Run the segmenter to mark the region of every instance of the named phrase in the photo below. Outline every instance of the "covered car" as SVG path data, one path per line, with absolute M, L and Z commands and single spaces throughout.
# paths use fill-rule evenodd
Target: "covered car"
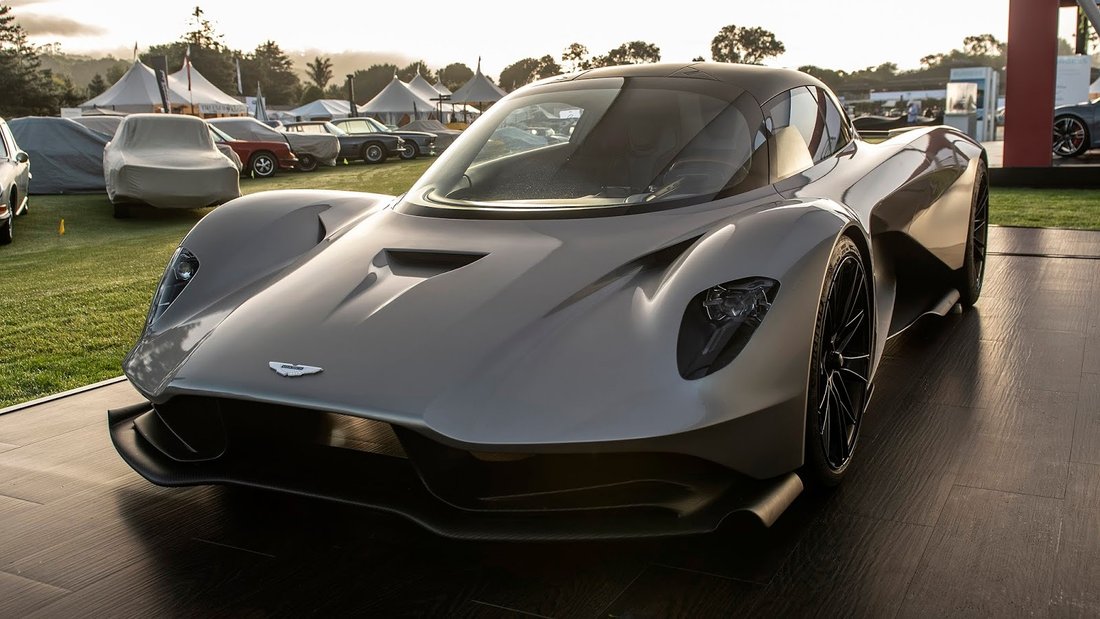
M 372 506 L 455 537 L 562 538 L 684 534 L 712 531 L 735 512 L 772 524 L 808 484 L 820 489 L 841 483 L 863 451 L 860 432 L 887 341 L 924 316 L 972 306 L 981 295 L 990 197 L 982 145 L 950 127 L 916 128 L 876 144 L 862 141 L 833 94 L 818 80 L 802 72 L 728 63 L 610 66 L 531 84 L 496 102 L 402 197 L 335 191 L 266 192 L 250 195 L 208 215 L 181 242 L 154 297 L 143 333 L 123 363 L 123 372 L 147 401 L 108 414 L 111 436 L 122 457 L 143 476 L 164 486 L 229 482 Z M 554 105 L 576 122 L 538 140 L 515 139 L 545 125 L 531 112 Z M 875 456 L 890 452 L 889 432 L 875 434 Z
M 428 156 L 436 154 L 435 147 L 436 135 L 428 132 L 418 131 L 395 130 L 370 117 L 357 117 L 330 121 L 333 125 L 353 135 L 360 136 L 374 135 L 387 136 L 396 136 L 405 141 L 405 147 L 399 154 L 402 159 L 413 159 L 419 156 Z
M 400 131 L 408 131 L 427 132 L 436 136 L 435 143 L 435 152 L 442 153 L 463 132 L 449 128 L 438 120 L 429 119 L 427 120 L 414 120 L 400 127 Z
M 69 119 L 93 131 L 105 135 L 109 141 L 113 137 L 124 116 L 102 115 L 97 115 L 93 116 L 82 116 Z
M 184 115 L 136 114 L 127 117 L 120 125 L 114 139 L 105 147 L 103 167 L 108 196 L 116 208 L 116 216 L 126 215 L 127 204 L 146 204 L 160 208 L 199 208 L 219 204 L 240 196 L 239 171 L 232 161 L 218 150 L 204 120 Z
M 340 149 L 340 143 L 335 136 L 324 134 L 288 133 L 275 129 L 256 119 L 247 117 L 209 119 L 208 122 L 235 139 L 255 141 L 286 141 L 299 160 L 298 168 L 303 171 L 313 171 L 318 165 L 335 166 Z
M 104 149 L 109 139 L 105 135 L 93 131 L 69 119 L 54 117 L 25 117 L 12 120 L 8 125 L 19 144 L 31 157 L 35 163 L 35 170 L 28 186 L 31 194 L 57 194 L 101 192 L 105 189 L 103 166 Z
M 299 134 L 306 135 L 331 135 L 338 139 L 340 147 L 339 158 L 345 160 L 361 160 L 367 163 L 380 163 L 393 156 L 403 156 L 406 150 L 406 143 L 402 138 L 388 133 L 372 133 L 364 135 L 352 135 L 327 121 L 311 121 L 285 124 L 284 131 L 291 135 Z

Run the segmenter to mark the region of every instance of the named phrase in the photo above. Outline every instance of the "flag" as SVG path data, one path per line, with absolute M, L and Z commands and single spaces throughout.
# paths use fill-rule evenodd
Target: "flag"
M 237 86 L 238 94 L 243 95 L 243 87 L 242 82 L 240 65 L 239 58 L 235 59 L 236 67 Z
M 257 119 L 265 122 L 269 120 L 266 110 L 266 106 L 262 94 L 260 84 L 261 83 L 257 82 L 255 117 Z
M 138 44 L 135 40 L 135 43 L 133 51 L 133 58 L 136 62 L 137 59 L 138 51 Z
M 155 73 L 157 80 L 158 88 L 162 103 L 164 113 L 171 113 L 171 107 L 169 101 L 167 78 L 166 71 L 159 68 L 155 69 Z
M 191 50 L 189 44 L 186 49 L 184 62 L 188 81 L 188 91 L 190 92 L 192 89 L 191 66 Z

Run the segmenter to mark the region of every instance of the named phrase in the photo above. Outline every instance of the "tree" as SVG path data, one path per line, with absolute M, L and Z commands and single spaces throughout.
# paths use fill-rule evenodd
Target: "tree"
M 213 23 L 203 17 L 204 13 L 200 7 L 196 6 L 189 21 L 191 29 L 184 34 L 182 41 L 193 46 L 219 51 L 223 51 L 225 47 L 223 41 L 224 35 L 216 32 L 214 28 Z
M 56 114 L 59 107 L 71 105 L 78 100 L 71 81 L 53 75 L 52 71 L 42 69 L 38 49 L 28 42 L 26 32 L 15 20 L 9 5 L 0 5 L 0 92 L 5 93 L 0 99 L 0 115 L 7 117 Z
M 334 76 L 332 68 L 333 66 L 330 58 L 315 57 L 312 62 L 307 63 L 307 77 L 318 89 L 323 91 Z
M 565 73 L 572 73 L 590 68 L 589 51 L 585 45 L 575 42 L 566 47 L 561 56 Z
M 838 71 L 819 67 L 812 65 L 798 66 L 798 70 L 814 77 L 822 81 L 834 91 L 840 87 L 844 82 L 846 75 L 843 71 Z
M 498 85 L 508 91 L 513 90 L 536 80 L 561 74 L 561 67 L 549 54 L 539 58 L 525 58 L 514 63 L 505 68 L 501 73 Z
M 402 81 L 409 82 L 418 74 L 428 76 L 432 74 L 423 60 L 418 60 L 407 65 L 403 68 L 397 71 L 397 75 Z
M 623 44 L 609 51 L 606 55 L 593 58 L 591 62 L 591 67 L 600 67 L 633 64 L 653 63 L 661 61 L 660 50 L 656 45 L 642 41 L 632 41 Z
M 717 35 L 712 39 L 711 48 L 713 61 L 722 62 L 752 64 L 760 64 L 764 59 L 777 56 L 785 52 L 785 47 L 782 42 L 778 41 L 774 33 L 759 27 L 741 27 L 731 24 L 721 28 Z
M 357 70 L 353 76 L 355 88 L 356 102 L 362 104 L 373 98 L 385 88 L 392 80 L 399 68 L 395 65 L 387 63 L 371 65 L 367 70 Z M 340 98 L 346 98 L 346 84 L 341 84 L 339 90 L 344 93 Z
M 313 83 L 304 88 L 297 102 L 298 105 L 304 105 L 319 99 L 325 98 L 325 92 L 315 84 Z M 345 98 L 343 97 L 326 97 L 329 98 Z
M 159 64 L 162 57 L 166 63 L 168 72 L 172 73 L 184 66 L 184 58 L 189 53 L 192 67 L 199 72 L 209 81 L 224 92 L 236 93 L 237 87 L 235 60 L 236 54 L 224 45 L 223 36 L 215 30 L 213 23 L 203 17 L 203 10 L 196 5 L 189 23 L 189 29 L 176 42 L 151 46 L 140 58 L 147 64 Z M 265 97 L 271 102 L 270 96 L 265 90 Z
M 436 75 L 437 79 L 442 81 L 445 86 L 452 91 L 459 88 L 470 80 L 474 75 L 474 71 L 469 67 L 463 63 L 452 63 L 439 70 Z
M 963 41 L 963 50 L 967 55 L 976 56 L 989 56 L 1003 54 L 1006 48 L 1005 44 L 1001 42 L 991 34 L 966 36 Z
M 258 46 L 254 51 L 243 58 L 241 62 L 243 81 L 248 84 L 260 83 L 265 98 L 269 105 L 288 105 L 297 102 L 301 94 L 301 83 L 293 68 L 292 61 L 274 41 L 268 40 Z
M 104 92 L 109 87 L 101 75 L 97 73 L 94 76 L 87 86 L 87 93 L 89 98 L 93 98 Z
M 129 68 L 121 65 L 116 65 L 109 68 L 106 73 L 106 79 L 108 86 L 118 82 L 128 69 Z

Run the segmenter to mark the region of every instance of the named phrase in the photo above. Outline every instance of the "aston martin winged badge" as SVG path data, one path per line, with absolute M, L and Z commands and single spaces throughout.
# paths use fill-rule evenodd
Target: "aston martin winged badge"
M 324 369 L 320 367 L 273 361 L 269 363 L 269 367 L 278 374 L 285 377 L 297 377 L 305 375 L 321 373 Z

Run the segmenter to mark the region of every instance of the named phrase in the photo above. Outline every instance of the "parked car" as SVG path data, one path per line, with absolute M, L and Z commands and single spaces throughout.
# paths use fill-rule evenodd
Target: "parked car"
M 1063 157 L 1077 157 L 1082 155 L 1090 149 L 1100 147 L 1100 100 L 1090 102 L 1084 102 L 1056 107 L 1054 111 L 1053 137 L 1052 150 L 1054 154 Z
M 28 188 L 30 177 L 30 162 L 29 155 L 20 149 L 6 122 L 0 117 L 0 193 L 0 245 L 10 244 L 13 239 L 14 218 L 18 216 L 28 213 Z
M 236 154 L 243 163 L 242 173 L 250 174 L 256 177 L 267 178 L 275 175 L 276 171 L 280 169 L 289 170 L 297 166 L 298 160 L 285 141 L 266 141 L 244 140 L 235 139 L 213 125 L 209 125 L 215 143 L 229 146 Z
M 110 437 L 127 464 L 161 485 L 236 484 L 377 507 L 450 537 L 565 538 L 708 533 L 735 512 L 771 525 L 807 485 L 822 491 L 848 477 L 863 450 L 860 432 L 887 341 L 925 316 L 973 306 L 981 294 L 988 226 L 988 177 L 983 146 L 951 127 L 920 127 L 873 145 L 862 141 L 824 83 L 798 71 L 725 63 L 610 66 L 522 88 L 495 102 L 402 197 L 317 190 L 252 194 L 202 219 L 171 258 L 141 334 L 123 362 L 123 372 L 146 401 L 109 412 Z M 563 103 L 577 121 L 568 141 L 499 139 L 539 127 L 522 120 L 535 106 Z M 386 450 L 351 444 L 364 436 L 386 437 Z M 890 452 L 892 437 L 876 434 L 876 455 Z M 953 321 L 942 325 L 942 339 L 958 334 Z
M 335 166 L 340 147 L 339 142 L 335 136 L 318 134 L 289 133 L 277 130 L 258 120 L 248 117 L 213 118 L 207 121 L 235 139 L 258 141 L 284 141 L 288 143 L 292 151 L 299 160 L 298 169 L 304 172 L 315 170 L 320 165 Z
M 338 158 L 349 159 L 360 159 L 368 163 L 380 163 L 392 156 L 401 156 L 406 147 L 405 141 L 398 136 L 386 134 L 373 134 L 365 136 L 350 134 L 327 121 L 308 121 L 287 124 L 283 129 L 288 133 L 327 135 L 335 136 L 340 141 L 340 148 Z
M 400 157 L 407 160 L 422 156 L 429 156 L 435 154 L 436 135 L 430 132 L 394 130 L 372 118 L 366 117 L 340 119 L 331 121 L 333 125 L 353 135 L 388 135 L 401 137 L 405 142 L 406 148 L 400 153 Z
M 239 170 L 228 157 L 219 152 L 206 121 L 191 116 L 170 114 L 135 114 L 126 117 L 119 126 L 114 138 L 104 149 L 104 177 L 108 196 L 115 208 L 115 217 L 129 216 L 129 205 L 144 204 L 160 208 L 200 208 L 219 204 L 240 196 Z

